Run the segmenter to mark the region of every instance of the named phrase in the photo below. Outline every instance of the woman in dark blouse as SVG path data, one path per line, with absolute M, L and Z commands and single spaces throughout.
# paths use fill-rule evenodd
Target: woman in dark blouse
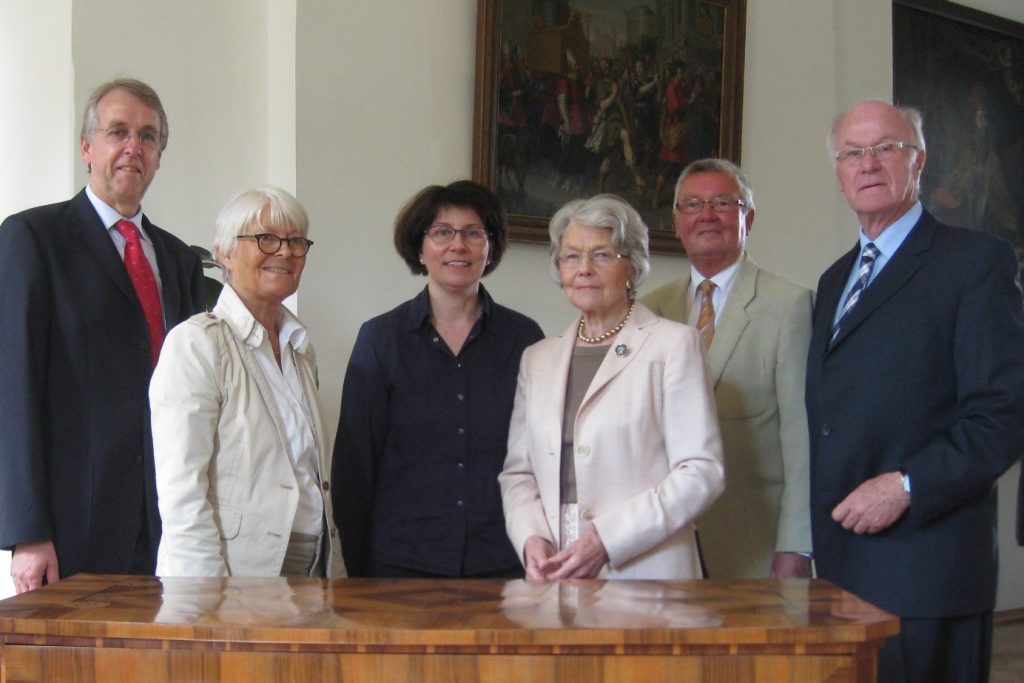
M 350 576 L 399 577 L 433 576 L 522 577 L 522 566 L 506 534 L 497 476 L 503 465 L 520 357 L 525 347 L 544 337 L 535 321 L 495 303 L 479 281 L 498 266 L 507 245 L 506 215 L 495 195 L 474 181 L 458 181 L 447 186 L 429 186 L 412 198 L 397 217 L 394 233 L 395 248 L 414 274 L 427 276 L 427 286 L 418 296 L 362 325 L 346 371 L 332 475 L 336 521 L 341 531 L 343 553 Z

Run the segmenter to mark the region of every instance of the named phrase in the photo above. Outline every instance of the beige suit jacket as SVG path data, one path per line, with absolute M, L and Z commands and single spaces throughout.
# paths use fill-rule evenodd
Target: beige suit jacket
M 769 576 L 773 553 L 782 551 L 811 552 L 809 509 L 809 451 L 804 386 L 807 353 L 811 329 L 812 291 L 761 269 L 745 254 L 718 323 L 708 358 L 724 446 L 728 486 L 722 497 L 698 520 L 702 550 L 710 578 L 763 578 Z M 688 276 L 654 291 L 642 299 L 654 312 L 672 320 L 685 321 L 689 313 Z
M 150 387 L 156 480 L 163 526 L 156 570 L 158 576 L 280 576 L 299 499 L 299 488 L 282 416 L 278 410 L 272 388 L 250 346 L 256 321 L 231 287 L 226 285 L 212 314 L 198 314 L 174 328 L 166 338 Z M 317 450 L 319 479 L 328 482 L 332 450 L 318 398 L 316 356 L 308 340 L 295 350 L 294 358 Z M 328 485 L 321 488 L 325 513 L 324 548 L 328 578 L 346 576 Z
M 595 526 L 610 557 L 600 576 L 608 578 L 673 579 L 701 577 L 693 523 L 724 488 L 721 441 L 700 341 L 695 329 L 656 317 L 644 305 L 638 303 L 629 321 L 613 341 L 582 402 L 574 422 L 574 435 L 577 502 L 582 520 Z M 563 334 L 550 337 L 528 348 L 522 358 L 504 468 L 499 477 L 508 534 L 521 559 L 527 538 L 537 535 L 560 547 L 560 457 L 566 384 L 576 336 L 576 322 Z

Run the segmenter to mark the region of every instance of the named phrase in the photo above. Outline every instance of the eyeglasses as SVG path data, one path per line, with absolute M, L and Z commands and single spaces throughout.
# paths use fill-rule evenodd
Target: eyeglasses
M 465 244 L 479 245 L 485 242 L 488 237 L 488 233 L 484 228 L 476 226 L 458 229 L 445 225 L 433 225 L 424 232 L 435 243 L 442 246 L 450 244 L 455 238 L 460 233 Z
M 693 214 L 700 213 L 703 209 L 705 205 L 710 205 L 715 213 L 728 213 L 736 210 L 740 207 L 746 207 L 745 203 L 741 199 L 722 196 L 718 196 L 708 200 L 704 200 L 696 197 L 685 198 L 676 204 L 676 210 L 684 213 Z
M 867 147 L 854 147 L 841 150 L 835 153 L 835 158 L 838 163 L 847 164 L 856 164 L 861 162 L 869 152 L 877 161 L 890 161 L 896 158 L 900 151 L 904 149 L 920 150 L 919 146 L 910 143 L 895 141 L 881 143 Z
M 596 268 L 601 269 L 609 267 L 614 264 L 617 260 L 623 258 L 623 255 L 606 249 L 597 249 L 590 252 L 566 251 L 559 254 L 557 261 L 560 268 L 564 268 L 568 270 L 578 270 L 583 264 L 585 259 L 589 259 L 590 263 Z
M 255 241 L 260 251 L 266 254 L 271 255 L 276 253 L 280 250 L 282 243 L 287 242 L 291 255 L 297 257 L 304 257 L 308 252 L 314 242 L 303 237 L 297 236 L 287 238 L 283 238 L 271 233 L 263 233 L 252 235 L 235 235 L 239 239 L 251 239 Z
M 157 148 L 159 144 L 159 132 L 148 128 L 138 131 L 134 131 L 128 128 L 120 126 L 108 128 L 95 128 L 94 131 L 98 131 L 104 133 L 107 141 L 114 144 L 125 144 L 133 137 L 137 137 L 141 146 L 149 151 Z

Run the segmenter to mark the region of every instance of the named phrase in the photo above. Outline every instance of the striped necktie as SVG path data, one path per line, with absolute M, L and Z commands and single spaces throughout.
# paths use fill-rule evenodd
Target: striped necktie
M 856 279 L 850 291 L 840 314 L 833 328 L 830 344 L 834 342 L 844 321 L 851 311 L 855 307 L 868 283 L 877 257 L 880 253 L 879 249 L 872 243 L 868 243 L 864 248 L 857 271 Z
M 712 297 L 713 291 L 716 284 L 707 278 L 699 284 L 698 288 L 702 295 L 702 299 L 697 326 L 699 332 L 705 349 L 709 348 L 712 342 L 715 332 L 715 312 Z

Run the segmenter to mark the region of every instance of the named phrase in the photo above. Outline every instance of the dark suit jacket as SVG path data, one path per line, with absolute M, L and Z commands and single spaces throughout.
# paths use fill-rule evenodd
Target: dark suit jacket
M 1017 545 L 1024 546 L 1024 463 L 1023 461 L 1018 482 L 1017 507 L 1016 530 Z
M 811 509 L 815 559 L 819 575 L 901 617 L 939 618 L 993 610 L 997 575 L 995 482 L 1020 457 L 1024 437 L 1024 329 L 1015 255 L 1007 244 L 988 235 L 944 226 L 926 213 L 865 293 L 829 349 L 833 314 L 859 251 L 856 246 L 825 272 L 819 283 L 808 363 L 806 396 L 811 444 Z M 894 525 L 879 534 L 857 536 L 831 520 L 831 510 L 865 479 L 902 468 L 909 473 L 912 484 L 911 508 Z
M 7 218 L 0 230 L 0 387 L 0 548 L 40 540 L 54 541 L 62 578 L 81 571 L 126 573 L 142 523 L 147 523 L 154 557 L 160 534 L 153 467 L 147 390 L 151 363 L 146 322 L 125 267 L 84 190 L 69 201 L 31 209 Z M 162 296 L 168 327 L 203 309 L 202 268 L 198 258 L 180 240 L 143 219 L 143 225 L 155 248 L 162 286 Z

